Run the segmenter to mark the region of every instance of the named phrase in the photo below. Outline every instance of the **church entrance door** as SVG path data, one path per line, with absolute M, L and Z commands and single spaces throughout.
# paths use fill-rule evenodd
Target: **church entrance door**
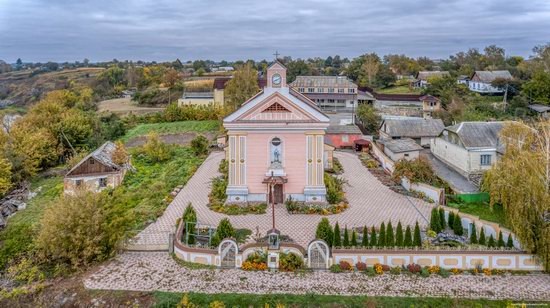
M 275 184 L 273 187 L 273 193 L 271 197 L 270 195 L 270 202 L 273 202 L 273 198 L 274 199 L 274 203 L 282 204 L 284 202 L 283 193 L 283 184 Z

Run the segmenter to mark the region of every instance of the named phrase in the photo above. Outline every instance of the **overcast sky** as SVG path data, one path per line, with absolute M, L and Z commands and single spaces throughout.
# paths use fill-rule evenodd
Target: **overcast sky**
M 87 58 L 94 62 L 116 58 L 120 60 L 182 60 L 207 59 L 218 60 L 257 59 L 271 59 L 275 50 L 294 58 L 321 57 L 337 54 L 351 58 L 367 52 L 390 53 L 402 53 L 416 57 L 446 58 L 451 54 L 473 47 L 482 48 L 487 45 L 496 44 L 505 48 L 508 54 L 529 56 L 533 46 L 550 41 L 550 0 L 315 0 L 116 0 L 0 0 L 0 59 L 13 63 L 19 57 L 26 61 L 73 61 Z

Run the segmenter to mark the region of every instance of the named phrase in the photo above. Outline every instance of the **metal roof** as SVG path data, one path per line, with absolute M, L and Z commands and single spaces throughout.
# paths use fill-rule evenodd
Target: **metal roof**
M 398 153 L 415 151 L 419 151 L 423 149 L 420 145 L 416 143 L 413 139 L 409 138 L 403 138 L 401 139 L 394 139 L 380 140 L 379 142 L 381 143 L 392 152 L 394 153 Z
M 112 141 L 108 141 L 88 155 L 72 168 L 67 174 L 67 176 L 71 174 L 76 168 L 89 159 L 92 158 L 101 163 L 116 170 L 119 170 L 124 167 L 113 162 L 112 159 L 112 155 L 116 148 L 116 146 Z
M 408 118 L 386 118 L 382 123 L 380 127 L 382 131 L 393 137 L 409 137 L 413 138 L 428 137 L 436 137 L 442 132 L 445 127 L 441 119 L 434 119 L 414 118 L 410 117 Z
M 362 133 L 358 126 L 354 124 L 350 124 L 346 125 L 330 125 L 327 129 L 326 133 L 329 134 L 357 134 L 362 135 Z
M 512 79 L 512 76 L 508 70 L 499 70 L 497 71 L 475 71 L 471 79 L 472 79 L 476 76 L 478 77 L 479 81 L 486 83 L 490 83 L 496 79 L 498 78 L 507 79 Z
M 357 85 L 350 79 L 344 76 L 297 76 L 295 80 L 289 86 L 302 88 L 313 87 L 339 88 L 357 88 Z
M 441 77 L 450 76 L 450 73 L 447 71 L 419 71 L 416 77 L 416 79 L 422 80 L 426 80 L 431 77 Z
M 527 107 L 539 113 L 542 113 L 550 111 L 550 106 L 538 104 L 532 104 Z

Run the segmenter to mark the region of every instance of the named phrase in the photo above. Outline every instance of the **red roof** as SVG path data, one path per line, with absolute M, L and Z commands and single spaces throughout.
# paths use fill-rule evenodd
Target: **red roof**
M 369 145 L 370 143 L 370 141 L 363 139 L 358 139 L 354 141 L 355 144 L 364 145 Z

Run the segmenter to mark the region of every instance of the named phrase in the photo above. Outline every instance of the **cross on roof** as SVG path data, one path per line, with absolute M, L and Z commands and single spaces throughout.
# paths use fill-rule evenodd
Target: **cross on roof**
M 277 50 L 273 55 L 275 56 L 275 60 L 277 60 L 279 55 L 280 55 Z

